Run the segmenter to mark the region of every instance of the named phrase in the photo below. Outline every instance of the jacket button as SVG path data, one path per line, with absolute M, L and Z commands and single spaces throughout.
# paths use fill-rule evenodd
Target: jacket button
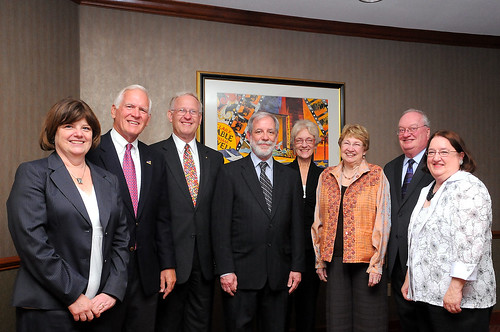
M 136 247 L 132 246 L 129 248 L 130 252 L 132 252 L 136 249 L 134 248 Z

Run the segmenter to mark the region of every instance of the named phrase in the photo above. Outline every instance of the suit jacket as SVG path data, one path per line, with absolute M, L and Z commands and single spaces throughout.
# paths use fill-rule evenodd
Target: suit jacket
M 238 279 L 238 289 L 254 290 L 263 288 L 266 283 L 274 290 L 286 289 L 290 271 L 304 272 L 304 245 L 303 206 L 301 198 L 302 191 L 298 172 L 275 161 L 273 165 L 273 178 L 272 211 L 269 212 L 251 157 L 248 156 L 224 166 L 217 183 L 214 202 L 212 228 L 216 271 L 219 275 L 234 272 Z
M 171 229 L 167 187 L 164 161 L 158 154 L 145 144 L 139 141 L 138 147 L 141 164 L 141 185 L 137 213 L 137 217 L 135 216 L 129 191 L 119 158 L 109 132 L 102 136 L 100 145 L 88 153 L 88 159 L 117 176 L 121 195 L 125 209 L 130 238 L 128 245 L 129 250 L 134 250 L 135 246 L 140 280 L 145 295 L 150 296 L 159 292 L 160 276 L 160 271 L 169 268 L 175 268 L 175 257 Z
M 405 269 L 408 256 L 408 228 L 411 215 L 419 196 L 421 189 L 429 184 L 433 179 L 430 174 L 422 171 L 422 167 L 426 164 L 426 155 L 421 159 L 409 185 L 404 199 L 401 198 L 401 182 L 403 166 L 405 155 L 403 154 L 386 164 L 384 168 L 384 172 L 390 184 L 391 202 L 391 229 L 388 247 L 388 259 L 389 277 L 392 273 L 398 252 L 401 266 Z
M 305 243 L 304 243 L 306 252 L 311 252 L 313 256 L 314 252 L 311 234 L 311 227 L 314 221 L 314 214 L 316 203 L 316 191 L 319 177 L 324 169 L 316 165 L 311 158 L 311 162 L 309 168 L 306 181 L 306 189 L 305 198 L 303 198 L 304 212 L 304 235 Z M 300 172 L 298 163 L 297 158 L 292 162 L 288 166 L 297 171 Z M 315 271 L 314 261 L 312 267 Z M 304 197 L 303 195 L 300 197 Z
M 166 172 L 168 180 L 168 189 L 171 212 L 172 228 L 177 264 L 176 274 L 177 278 L 177 284 L 182 284 L 186 282 L 191 274 L 194 255 L 198 256 L 203 277 L 208 280 L 213 280 L 213 260 L 210 230 L 211 216 L 211 206 L 216 178 L 223 161 L 222 154 L 197 142 L 197 148 L 200 161 L 200 171 L 199 188 L 196 205 L 194 207 L 189 191 L 182 164 L 172 137 L 151 146 L 160 152 L 166 162 Z
M 65 309 L 86 291 L 89 273 L 92 232 L 92 225 L 83 201 L 69 173 L 57 153 L 52 153 L 49 157 L 21 164 L 17 170 L 14 183 L 7 202 L 8 224 L 16 249 L 21 259 L 21 264 L 13 290 L 13 306 L 43 309 Z M 122 301 L 126 288 L 128 254 L 127 250 L 128 236 L 126 222 L 119 195 L 117 178 L 113 175 L 88 162 L 99 209 L 99 215 L 104 234 L 102 246 L 103 264 L 99 293 L 104 292 Z

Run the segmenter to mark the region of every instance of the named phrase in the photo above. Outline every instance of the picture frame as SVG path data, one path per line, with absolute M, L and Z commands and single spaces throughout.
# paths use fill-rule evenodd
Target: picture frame
M 337 141 L 344 123 L 345 115 L 345 87 L 344 83 L 321 81 L 301 80 L 297 79 L 197 71 L 197 92 L 203 107 L 203 119 L 200 127 L 199 138 L 205 145 L 221 152 L 228 162 L 244 157 L 251 151 L 246 135 L 246 128 L 248 120 L 253 113 L 264 110 L 274 114 L 280 122 L 280 127 L 277 146 L 273 153 L 275 159 L 284 163 L 290 162 L 295 158 L 290 137 L 292 127 L 295 121 L 302 119 L 312 120 L 318 127 L 321 139 L 315 151 L 314 158 L 315 163 L 324 167 L 338 164 L 340 160 L 340 152 Z

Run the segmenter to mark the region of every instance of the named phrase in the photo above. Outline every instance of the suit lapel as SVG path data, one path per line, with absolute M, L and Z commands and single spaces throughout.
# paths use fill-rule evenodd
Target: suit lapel
M 250 155 L 244 158 L 246 162 L 242 163 L 241 176 L 247 184 L 250 190 L 255 197 L 258 203 L 261 207 L 266 213 L 266 214 L 270 216 L 270 213 L 266 203 L 264 195 L 254 166 Z M 274 188 L 273 191 L 273 207 L 275 206 L 274 199 Z
M 59 156 L 54 151 L 48 158 L 48 166 L 52 171 L 50 177 L 53 182 L 56 186 L 61 192 L 76 209 L 89 224 L 91 224 L 88 214 L 80 194 L 73 181 L 70 175 Z
M 187 199 L 191 200 L 191 197 L 180 159 L 174 142 L 171 136 L 165 143 L 162 148 L 166 156 L 166 160 L 167 166 L 170 170 L 176 182 L 180 189 L 180 191 Z
M 283 195 L 283 191 L 285 190 L 285 186 L 282 167 L 285 167 L 282 165 L 273 158 L 273 181 L 272 202 L 272 206 L 271 217 L 273 218 L 278 208 L 281 199 Z M 290 185 L 295 185 L 293 184 L 287 184 Z
M 124 202 L 126 207 L 133 217 L 135 215 L 131 199 L 130 194 L 119 158 L 114 145 L 111 138 L 110 131 L 101 137 L 101 143 L 99 147 L 100 151 L 99 156 L 103 164 L 105 169 L 106 169 L 117 176 L 120 189 L 121 187 L 122 198 Z
M 97 200 L 99 209 L 99 215 L 102 228 L 103 228 L 105 231 L 109 220 L 111 207 L 109 205 L 109 198 L 112 196 L 111 187 L 105 175 L 98 172 L 95 166 L 91 164 L 89 164 L 92 176 L 92 179 Z
M 141 166 L 141 188 L 139 198 L 137 216 L 138 219 L 142 213 L 147 197 L 146 193 L 148 193 L 152 182 L 153 170 L 152 159 L 150 155 L 145 150 L 145 146 L 142 142 L 138 142 L 138 146 L 139 150 Z
M 200 144 L 201 143 L 196 142 L 198 151 L 200 166 L 200 179 L 198 179 L 199 183 L 199 187 L 197 199 L 197 206 L 199 206 L 201 200 L 203 199 L 204 195 L 203 196 L 204 190 L 208 185 L 210 170 L 210 161 L 207 154 L 207 150 L 204 145 Z
M 404 159 L 404 155 L 402 155 L 398 160 L 395 166 L 395 169 L 392 175 L 393 179 L 392 183 L 395 184 L 395 190 L 398 207 L 402 205 L 401 191 L 402 187 L 401 181 L 403 166 Z M 410 196 L 407 193 L 406 197 Z
M 426 162 L 426 160 L 425 156 L 424 156 L 419 163 L 410 183 L 408 186 L 406 196 L 405 194 L 405 199 L 403 199 L 402 204 L 404 204 L 417 188 L 419 183 L 422 179 L 424 176 L 424 174 L 422 170 L 423 167 Z M 399 190 L 400 190 L 401 193 L 401 187 Z

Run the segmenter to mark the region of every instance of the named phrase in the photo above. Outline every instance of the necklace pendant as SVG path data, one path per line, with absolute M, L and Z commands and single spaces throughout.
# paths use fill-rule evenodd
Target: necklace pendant
M 82 178 L 76 178 L 76 179 L 78 183 L 79 184 L 83 184 L 83 182 Z

